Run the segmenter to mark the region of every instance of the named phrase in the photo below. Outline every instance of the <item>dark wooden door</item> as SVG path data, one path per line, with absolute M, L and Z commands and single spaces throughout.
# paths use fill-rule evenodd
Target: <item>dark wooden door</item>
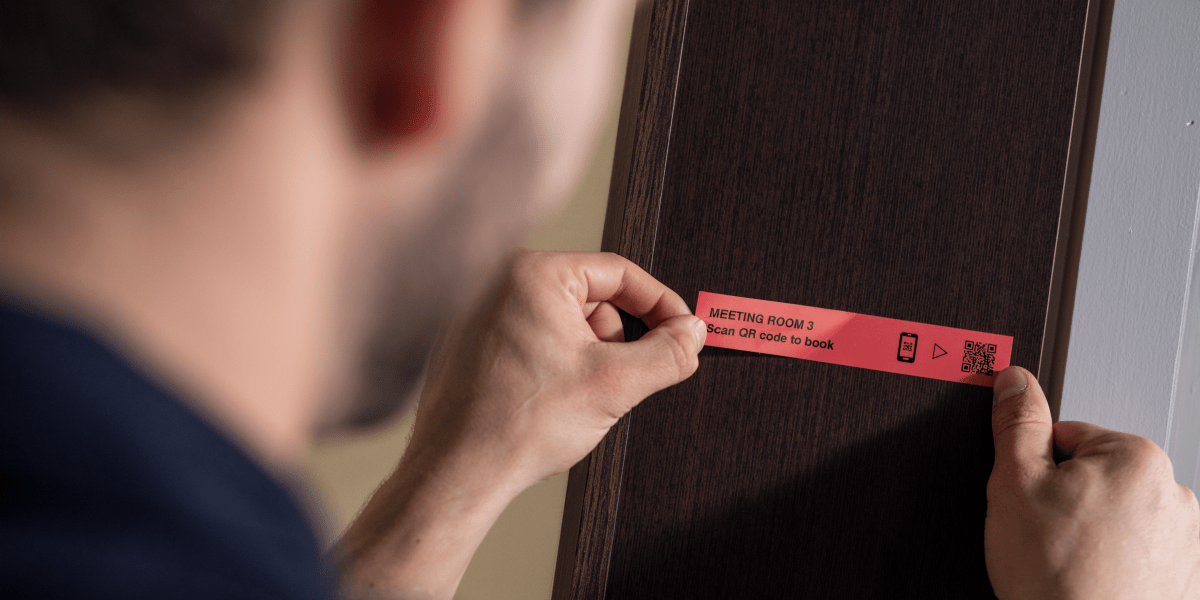
M 1094 11 L 1087 0 L 663 0 L 641 7 L 635 24 L 604 246 L 631 258 L 693 303 L 700 290 L 1009 335 L 1014 338 L 1012 362 L 1042 372 L 1051 353 L 1061 263 L 1064 198 L 1072 199 Z M 650 398 L 619 423 L 592 456 L 571 471 L 555 591 L 555 598 L 991 598 L 983 555 L 985 486 L 992 463 L 989 388 L 793 359 L 709 348 L 692 380 Z M 627 322 L 629 336 L 641 335 L 637 323 Z

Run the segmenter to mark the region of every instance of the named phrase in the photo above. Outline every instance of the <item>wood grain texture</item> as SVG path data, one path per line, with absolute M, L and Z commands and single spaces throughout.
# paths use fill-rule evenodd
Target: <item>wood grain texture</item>
M 663 178 L 669 142 L 679 62 L 684 36 L 688 0 L 664 0 L 639 4 L 634 21 L 614 159 L 614 167 L 601 249 L 621 254 L 648 271 L 651 267 Z M 599 600 L 604 598 L 617 514 L 629 415 L 619 421 L 587 459 L 570 469 L 552 598 L 556 600 L 575 599 Z M 645 332 L 644 326 L 622 314 L 628 339 L 636 339 Z
M 1054 259 L 1054 265 L 1048 297 L 1045 330 L 1040 361 L 1036 371 L 1046 394 L 1054 420 L 1058 420 L 1062 394 L 1061 385 L 1064 374 L 1079 255 L 1071 256 L 1072 248 L 1078 248 L 1082 237 L 1084 219 L 1075 215 L 1082 215 L 1086 206 L 1086 184 L 1082 183 L 1086 177 L 1081 170 L 1085 152 L 1094 145 L 1094 140 L 1087 141 L 1087 123 L 1095 115 L 1089 115 L 1089 107 L 1097 113 L 1101 87 L 1094 87 L 1093 78 L 1097 50 L 1096 42 L 1102 12 L 1112 10 L 1111 0 L 1107 3 L 1093 0 L 1088 3 L 1083 43 L 1081 51 L 1067 162 L 1063 182 L 1063 200 Z
M 1038 370 L 1045 340 L 1064 188 L 1070 187 L 1072 126 L 1087 25 L 1088 0 L 849 0 L 827 3 L 787 0 L 695 1 L 654 3 L 640 56 L 644 63 L 634 117 L 618 154 L 605 241 L 693 302 L 701 290 L 1012 335 L 1014 363 Z M 583 490 L 574 556 L 571 589 L 556 589 L 557 598 L 987 598 L 992 596 L 983 561 L 985 486 L 991 464 L 990 389 L 772 356 L 706 348 L 696 376 L 638 406 L 572 483 Z M 665 75 L 675 40 L 683 40 L 676 76 Z

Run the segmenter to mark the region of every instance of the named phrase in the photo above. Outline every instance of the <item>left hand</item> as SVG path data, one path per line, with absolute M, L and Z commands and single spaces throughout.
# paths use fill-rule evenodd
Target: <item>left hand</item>
M 650 394 L 685 380 L 696 370 L 707 329 L 680 297 L 630 261 L 612 254 L 519 252 L 498 284 L 476 313 L 456 325 L 443 339 L 430 364 L 412 440 L 396 473 L 385 483 L 341 542 L 356 590 L 366 582 L 400 596 L 418 589 L 432 597 L 450 597 L 480 540 L 509 501 L 528 486 L 567 469 L 589 453 L 618 419 Z M 617 308 L 643 319 L 652 330 L 639 340 L 626 343 Z
M 696 370 L 706 334 L 704 323 L 692 315 L 684 300 L 632 263 L 614 254 L 519 252 L 499 285 L 475 315 L 455 328 L 434 355 L 418 410 L 417 422 L 410 448 L 431 454 L 464 453 L 496 473 L 503 473 L 518 491 L 569 468 L 588 454 L 619 418 L 652 393 L 685 380 Z M 626 343 L 617 307 L 644 320 L 652 330 L 639 341 Z

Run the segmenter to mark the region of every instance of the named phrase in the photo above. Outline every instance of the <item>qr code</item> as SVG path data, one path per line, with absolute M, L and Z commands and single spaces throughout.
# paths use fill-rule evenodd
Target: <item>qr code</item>
M 962 366 L 962 372 L 990 376 L 994 375 L 995 359 L 997 348 L 996 344 L 988 344 L 969 341 L 965 342 Z

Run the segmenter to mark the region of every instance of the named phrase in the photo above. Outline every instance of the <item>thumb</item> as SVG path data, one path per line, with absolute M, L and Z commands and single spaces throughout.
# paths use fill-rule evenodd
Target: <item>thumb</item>
M 993 474 L 1023 479 L 1053 470 L 1053 425 L 1047 400 L 1037 380 L 1027 371 L 1019 367 L 1009 367 L 997 375 L 994 385 L 994 399 L 992 413 L 992 425 L 995 447 L 995 463 Z
M 684 381 L 694 373 L 698 366 L 698 354 L 703 347 L 707 332 L 705 322 L 691 315 L 679 315 L 664 321 L 637 341 L 602 343 L 600 347 L 603 378 L 611 380 L 600 383 L 620 392 L 616 396 L 619 406 L 610 407 L 614 412 L 625 413 L 651 394 Z

